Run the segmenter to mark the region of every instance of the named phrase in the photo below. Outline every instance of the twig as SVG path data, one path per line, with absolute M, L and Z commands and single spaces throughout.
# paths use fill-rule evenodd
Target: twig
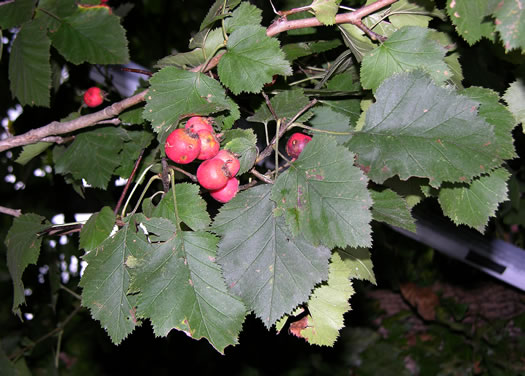
M 121 67 L 123 68 L 119 68 L 123 71 L 129 72 L 142 74 L 151 77 L 153 73 L 147 70 L 131 68 Z
M 252 181 L 246 184 L 242 185 L 239 186 L 238 191 L 242 191 L 250 188 L 258 184 L 258 181 L 256 180 L 252 180 Z
M 269 110 L 276 121 L 278 121 L 278 117 L 271 103 L 267 94 L 263 91 L 261 93 L 263 96 L 266 102 L 266 104 Z
M 46 137 L 40 140 L 42 142 L 47 142 L 59 144 L 63 144 L 72 141 L 74 138 L 74 136 L 65 137 L 55 136 L 48 136 L 50 137 Z
M 169 190 L 170 179 L 169 175 L 168 164 L 166 158 L 167 157 L 162 157 L 161 161 L 162 169 L 162 175 L 161 175 L 164 193 L 167 193 Z
M 359 21 L 355 23 L 355 27 L 356 26 L 364 32 L 373 40 L 379 41 L 382 42 L 386 41 L 387 38 L 386 37 L 374 32 L 365 25 L 360 21 Z
M 189 177 L 193 182 L 197 183 L 198 181 L 197 177 L 194 175 L 182 169 L 172 165 L 170 165 L 169 168 L 175 171 L 177 171 Z
M 114 214 L 116 215 L 120 209 L 120 208 L 130 186 L 133 180 L 139 165 L 142 160 L 144 153 L 145 149 L 142 149 L 140 153 L 129 178 L 128 179 L 119 199 L 117 204 L 114 210 Z
M 22 215 L 21 209 L 13 209 L 1 206 L 0 207 L 0 213 L 7 214 L 16 217 L 18 217 Z
M 251 173 L 260 180 L 268 184 L 272 184 L 274 183 L 271 179 L 257 171 L 254 167 L 250 170 L 250 174 Z

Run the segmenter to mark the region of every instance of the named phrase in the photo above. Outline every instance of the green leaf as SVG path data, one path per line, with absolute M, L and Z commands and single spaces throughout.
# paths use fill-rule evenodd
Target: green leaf
M 219 247 L 217 262 L 222 266 L 225 279 L 230 291 L 241 298 L 249 310 L 253 310 L 268 329 L 284 314 L 290 313 L 294 307 L 307 300 L 314 285 L 327 278 L 330 253 L 326 247 L 312 245 L 300 234 L 294 237 L 289 231 L 283 218 L 274 216 L 275 204 L 270 200 L 271 186 L 265 184 L 241 192 L 233 199 L 221 208 L 214 221 L 212 229 L 222 237 Z
M 5 2 L 0 5 L 0 29 L 6 30 L 22 24 L 23 23 L 30 20 L 31 18 L 35 1 L 33 0 L 18 0 L 11 2 Z
M 137 306 L 137 316 L 150 319 L 156 336 L 166 336 L 171 329 L 181 330 L 194 339 L 205 338 L 222 354 L 225 347 L 236 343 L 245 315 L 244 305 L 236 298 L 228 293 L 219 267 L 215 262 L 216 245 L 218 240 L 214 235 L 204 232 L 182 232 L 169 220 L 161 218 L 151 218 L 142 221 L 149 233 L 156 234 L 150 238 L 153 244 L 132 266 L 133 274 L 132 291 L 139 291 Z
M 350 274 L 349 279 L 356 279 L 368 281 L 375 285 L 377 284 L 374 272 L 373 271 L 373 264 L 371 259 L 371 255 L 369 250 L 365 248 L 356 248 L 348 247 L 344 249 L 337 249 L 337 252 L 348 267 Z
M 67 60 L 74 64 L 80 64 L 86 62 L 93 64 L 123 64 L 129 62 L 129 55 L 125 31 L 120 24 L 120 18 L 110 13 L 106 7 L 98 7 L 86 8 L 80 7 L 70 16 L 63 18 L 57 31 L 51 34 L 53 45 Z
M 520 49 L 525 50 L 525 17 L 524 4 L 520 1 L 502 0 L 497 2 L 497 6 L 494 13 L 495 19 L 495 27 L 499 34 L 503 42 L 504 47 L 507 52 L 514 49 Z
M 451 0 L 447 0 L 447 12 L 452 22 L 456 27 L 457 32 L 465 39 L 469 45 L 473 45 L 483 37 L 493 40 L 494 26 L 492 21 L 487 17 L 494 5 L 498 0 L 471 0 L 467 1 Z
M 279 46 L 279 40 L 266 36 L 266 29 L 260 26 L 254 25 L 250 26 L 240 26 L 230 35 L 227 44 L 227 51 L 222 57 L 218 65 L 218 72 L 221 82 L 227 87 L 236 95 L 242 92 L 255 93 L 260 92 L 264 84 L 271 82 L 274 75 L 282 75 L 287 76 L 293 74 L 290 65 Z
M 507 193 L 508 193 L 506 181 L 511 177 L 507 170 L 501 168 L 473 180 L 470 185 L 462 184 L 449 184 L 445 185 L 440 189 L 438 198 L 443 211 L 456 225 L 463 224 L 467 225 L 483 233 L 488 223 L 490 217 L 494 217 L 497 209 L 500 203 L 508 199 Z
M 458 89 L 462 89 L 463 87 L 462 80 L 463 82 L 464 77 L 461 64 L 459 63 L 460 53 L 455 52 L 446 56 L 444 59 L 448 66 L 452 74 L 451 81 L 455 84 Z
M 316 17 L 319 21 L 325 25 L 333 25 L 335 22 L 335 15 L 337 14 L 339 6 L 341 0 L 313 0 L 310 6 L 314 12 Z
M 40 18 L 40 17 L 44 19 L 50 32 L 53 33 L 57 30 L 61 23 L 61 19 L 69 16 L 73 14 L 77 10 L 78 6 L 74 0 L 39 0 L 37 9 L 35 14 L 35 18 Z
M 510 84 L 509 88 L 506 91 L 503 98 L 507 104 L 509 109 L 512 113 L 517 123 L 521 123 L 525 126 L 525 84 L 522 79 L 518 79 Z
M 227 110 L 240 116 L 237 105 L 231 99 L 227 97 L 224 89 L 216 80 L 212 79 L 201 73 L 191 72 L 174 67 L 167 67 L 154 74 L 150 80 L 151 87 L 147 96 L 147 103 L 143 115 L 145 119 L 151 121 L 154 131 L 158 133 L 165 133 L 173 129 L 183 117 L 194 115 L 208 115 Z
M 340 133 L 338 134 L 333 134 L 338 144 L 343 144 L 350 139 L 352 129 L 349 124 L 350 120 L 348 117 L 341 113 L 334 110 L 328 106 L 318 106 L 313 109 L 314 116 L 309 120 L 309 124 L 316 129 L 323 130 L 329 132 Z
M 451 73 L 443 59 L 446 53 L 445 49 L 431 38 L 429 29 L 412 26 L 408 26 L 400 29 L 393 34 L 388 40 L 368 54 L 363 59 L 361 69 L 361 82 L 364 88 L 375 90 L 385 79 L 397 73 L 412 70 L 421 69 L 430 74 L 433 79 L 438 82 L 443 82 L 451 77 Z
M 141 151 L 149 146 L 153 139 L 153 135 L 149 132 L 142 130 L 135 131 L 128 131 L 126 132 L 129 138 L 122 146 L 122 150 L 119 157 L 120 166 L 115 170 L 115 174 L 124 178 L 129 178 Z
M 306 327 L 300 331 L 300 334 L 308 343 L 323 346 L 333 346 L 339 334 L 339 332 L 344 326 L 344 320 L 343 315 L 351 309 L 350 305 L 348 301 L 355 292 L 349 280 L 350 274 L 350 265 L 342 260 L 339 254 L 335 252 L 332 257 L 329 269 L 329 274 L 327 283 L 320 286 L 315 289 L 307 304 L 309 313 L 307 321 Z
M 410 212 L 410 210 L 405 200 L 392 190 L 387 189 L 380 192 L 379 191 L 371 190 L 371 194 L 374 204 L 372 208 L 372 216 L 374 220 L 386 223 L 415 233 L 416 231 L 415 221 Z
M 31 264 L 36 264 L 40 251 L 42 239 L 37 234 L 49 226 L 48 223 L 41 224 L 46 219 L 35 214 L 25 214 L 14 219 L 5 240 L 5 244 L 7 248 L 7 264 L 13 283 L 13 289 L 14 293 L 12 311 L 22 319 L 20 305 L 25 304 L 24 286 L 22 280 L 23 271 Z
M 252 129 L 248 129 L 244 130 L 240 129 L 235 129 L 230 131 L 225 132 L 223 140 L 224 147 L 222 148 L 229 150 L 235 154 L 239 155 L 240 168 L 237 175 L 240 175 L 252 168 L 258 155 L 258 150 L 256 144 L 257 142 L 257 138 Z
M 15 162 L 20 164 L 25 165 L 35 157 L 42 153 L 44 151 L 48 149 L 53 143 L 49 142 L 40 142 L 24 146 L 22 151 L 15 161 Z
M 200 31 L 208 27 L 215 22 L 225 17 L 229 11 L 233 10 L 242 0 L 226 0 L 226 5 L 224 0 L 216 0 L 209 10 L 206 16 L 202 22 L 200 26 Z M 225 12 L 223 15 L 223 6 Z
M 87 252 L 95 249 L 109 236 L 115 225 L 116 217 L 110 207 L 105 206 L 98 213 L 94 213 L 83 226 L 80 235 L 79 247 L 83 249 Z
M 55 160 L 55 172 L 62 174 L 71 173 L 75 179 L 84 179 L 95 188 L 100 188 L 105 189 L 114 171 L 120 164 L 119 154 L 123 146 L 123 141 L 130 140 L 124 130 L 120 128 L 110 127 L 106 127 L 98 129 L 87 131 L 77 135 L 73 143 L 68 147 L 66 151 Z
M 311 42 L 306 42 L 290 43 L 283 46 L 282 45 L 282 49 L 285 54 L 286 59 L 291 62 L 298 58 L 306 56 L 317 53 L 328 51 L 337 47 L 341 45 L 341 42 L 336 39 L 334 40 L 321 41 Z
M 278 118 L 288 120 L 292 119 L 301 109 L 308 105 L 309 101 L 308 97 L 304 95 L 303 89 L 297 88 L 298 89 L 287 90 L 279 93 L 272 98 L 271 98 L 270 102 Z M 266 103 L 264 103 L 256 110 L 255 114 L 247 118 L 248 121 L 259 122 L 266 124 L 275 120 Z M 311 117 L 312 113 L 309 110 L 298 119 L 299 122 L 306 121 Z
M 397 75 L 385 81 L 376 92 L 376 101 L 367 112 L 365 124 L 360 132 L 356 132 L 347 145 L 350 149 L 358 154 L 358 162 L 373 181 L 380 183 L 397 174 L 403 181 L 413 176 L 429 178 L 432 187 L 438 187 L 443 181 L 458 182 L 465 182 L 501 164 L 502 160 L 495 156 L 491 145 L 496 141 L 492 126 L 486 123 L 483 118 L 477 115 L 477 103 L 448 89 L 436 86 L 423 72 L 412 72 Z
M 11 92 L 13 96 L 19 100 L 21 105 L 42 106 L 49 107 L 50 99 L 51 76 L 50 53 L 50 48 L 51 42 L 47 35 L 43 20 L 36 19 L 22 25 L 21 29 L 17 34 L 12 46 L 9 58 L 9 65 L 8 72 Z
M 207 228 L 211 221 L 208 213 L 206 209 L 206 203 L 199 194 L 199 186 L 194 184 L 184 183 L 175 184 L 176 190 L 177 209 L 175 209 L 172 190 L 168 191 L 153 211 L 151 216 L 169 219 L 174 223 L 184 222 L 189 227 L 194 230 L 202 230 Z
M 253 25 L 259 25 L 262 20 L 262 10 L 253 5 L 252 5 L 247 2 L 242 2 L 240 6 L 232 13 L 231 17 L 225 18 L 225 26 L 226 32 L 230 34 L 239 28 L 239 27 Z
M 444 19 L 444 16 L 441 12 L 436 10 L 432 1 L 430 0 L 400 0 L 392 5 L 390 9 L 388 19 L 397 28 L 401 28 L 404 26 L 411 26 L 428 27 L 428 25 L 433 16 L 439 16 Z
M 488 123 L 494 126 L 495 141 L 493 145 L 494 153 L 502 159 L 512 159 L 517 157 L 513 142 L 512 131 L 516 124 L 510 111 L 505 106 L 501 104 L 499 94 L 489 89 L 474 86 L 460 92 L 460 94 L 465 95 L 480 104 L 478 111 L 479 116 L 483 117 Z
M 130 109 L 128 109 L 119 114 L 118 118 L 121 120 L 122 124 L 127 125 L 131 125 L 140 124 L 144 123 L 144 119 L 142 117 L 143 110 L 144 110 L 143 106 L 141 106 L 135 107 L 135 106 Z
M 135 223 L 127 223 L 115 234 L 104 241 L 95 249 L 84 255 L 83 258 L 88 264 L 80 281 L 79 285 L 83 288 L 82 297 L 82 306 L 89 308 L 92 317 L 100 322 L 109 335 L 114 344 L 118 344 L 132 332 L 137 324 L 137 320 L 135 312 L 136 296 L 127 294 L 130 283 L 130 274 L 125 263 L 136 258 L 152 246 L 141 232 L 137 233 L 135 229 Z M 131 217 L 130 221 L 135 220 Z
M 343 247 L 349 245 L 354 247 L 371 245 L 370 209 L 372 201 L 366 187 L 368 180 L 361 170 L 353 165 L 354 155 L 345 148 L 337 145 L 334 138 L 317 134 L 305 147 L 298 159 L 291 164 L 290 168 L 279 176 L 273 187 L 272 198 L 277 204 L 280 214 L 284 213 L 287 221 L 295 233 L 301 233 L 306 239 L 314 244 L 322 244 L 330 248 L 337 246 Z
M 370 38 L 364 35 L 363 31 L 354 25 L 348 24 L 344 24 L 340 25 L 337 25 L 342 34 L 344 42 L 352 52 L 358 62 L 362 62 L 364 56 L 369 54 L 376 46 L 370 39 Z

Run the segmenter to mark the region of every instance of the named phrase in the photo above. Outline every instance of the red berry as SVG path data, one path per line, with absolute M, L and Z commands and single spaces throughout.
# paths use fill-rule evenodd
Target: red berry
M 220 147 L 220 143 L 219 142 L 213 133 L 207 130 L 201 130 L 197 133 L 200 140 L 201 145 L 201 149 L 200 153 L 196 159 L 202 160 L 206 160 L 215 157 L 219 151 Z
M 217 190 L 223 188 L 227 183 L 230 177 L 229 172 L 227 168 L 225 163 L 220 159 L 216 158 L 212 158 L 204 161 L 200 165 L 197 170 L 197 179 L 201 186 L 207 189 L 212 190 Z
M 207 118 L 204 118 L 199 116 L 194 116 L 187 120 L 185 127 L 186 129 L 190 129 L 192 132 L 197 133 L 202 130 L 207 130 L 212 133 L 214 133 L 213 127 L 210 123 Z
M 289 139 L 286 146 L 286 151 L 289 156 L 295 159 L 298 158 L 307 143 L 311 141 L 312 137 L 305 135 L 301 133 L 294 133 Z
M 210 195 L 218 202 L 225 203 L 229 201 L 234 197 L 235 197 L 238 191 L 239 184 L 239 180 L 235 177 L 231 177 L 228 181 L 226 185 L 222 188 L 217 190 L 210 191 Z
M 96 87 L 91 87 L 85 92 L 83 97 L 85 104 L 89 107 L 96 107 L 100 105 L 103 101 L 104 99 L 104 93 L 100 88 Z
M 221 149 L 215 157 L 221 159 L 225 162 L 230 174 L 231 177 L 236 176 L 240 168 L 240 163 L 233 153 L 225 149 Z
M 175 130 L 167 137 L 165 145 L 165 151 L 168 158 L 177 163 L 182 164 L 187 164 L 196 159 L 200 152 L 200 139 L 197 135 L 187 130 L 179 128 Z

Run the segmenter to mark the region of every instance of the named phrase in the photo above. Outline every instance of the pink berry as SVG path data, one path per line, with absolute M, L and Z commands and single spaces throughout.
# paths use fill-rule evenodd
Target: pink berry
M 225 162 L 228 169 L 231 177 L 236 176 L 240 168 L 240 163 L 233 153 L 225 149 L 221 149 L 214 158 L 219 158 Z
M 312 140 L 312 137 L 305 135 L 301 133 L 294 133 L 289 139 L 286 146 L 286 151 L 289 156 L 295 159 L 299 157 L 306 144 Z
M 214 133 L 213 127 L 206 117 L 205 118 L 198 116 L 194 116 L 187 120 L 185 127 L 186 129 L 190 129 L 192 132 L 197 133 L 202 130 L 206 130 L 212 133 Z
M 226 165 L 221 159 L 216 158 L 212 158 L 204 161 L 200 165 L 197 170 L 197 179 L 200 185 L 205 188 L 209 190 L 217 190 L 223 188 L 227 183 L 230 177 L 230 175 Z
M 187 130 L 179 128 L 175 130 L 167 137 L 165 145 L 165 151 L 168 158 L 177 163 L 182 164 L 187 164 L 196 159 L 200 152 L 200 139 L 197 135 Z
M 85 92 L 83 97 L 85 104 L 89 107 L 96 107 L 100 105 L 103 101 L 104 99 L 104 93 L 100 88 L 96 87 L 91 87 Z
M 226 185 L 222 188 L 217 190 L 210 191 L 210 195 L 218 202 L 225 203 L 229 201 L 234 197 L 235 197 L 238 191 L 239 185 L 239 181 L 236 177 L 231 177 L 228 181 Z
M 219 142 L 213 133 L 207 130 L 201 130 L 197 133 L 200 140 L 201 145 L 201 149 L 200 153 L 196 159 L 202 160 L 206 160 L 215 157 L 219 151 L 220 147 L 220 143 Z

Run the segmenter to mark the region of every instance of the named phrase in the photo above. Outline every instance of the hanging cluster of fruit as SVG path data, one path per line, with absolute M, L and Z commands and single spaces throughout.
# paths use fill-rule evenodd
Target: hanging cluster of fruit
M 168 158 L 174 162 L 180 164 L 188 164 L 194 161 L 195 159 L 204 161 L 199 166 L 197 170 L 197 180 L 202 187 L 210 191 L 210 195 L 216 200 L 222 203 L 228 202 L 236 195 L 239 185 L 239 180 L 235 177 L 240 168 L 240 163 L 234 154 L 225 149 L 220 150 L 220 143 L 209 119 L 197 116 L 189 118 L 184 128 L 179 128 L 170 133 L 167 138 L 165 144 L 165 151 Z

